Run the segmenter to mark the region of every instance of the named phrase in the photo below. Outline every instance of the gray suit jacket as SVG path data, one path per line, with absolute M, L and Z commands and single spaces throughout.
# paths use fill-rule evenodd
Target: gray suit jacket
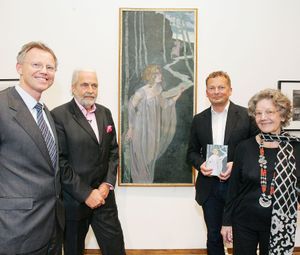
M 80 189 L 80 182 L 78 176 L 71 174 L 61 175 L 59 168 L 54 169 L 44 140 L 39 128 L 25 104 L 15 88 L 9 88 L 0 92 L 0 254 L 14 254 L 31 252 L 42 247 L 48 243 L 57 221 L 62 229 L 64 225 L 64 212 L 62 202 L 60 198 L 61 190 L 61 180 Z M 55 130 L 55 126 L 48 110 L 44 109 L 47 116 L 55 138 L 56 144 L 58 147 L 57 136 Z M 78 199 L 84 200 L 84 197 L 78 197 Z

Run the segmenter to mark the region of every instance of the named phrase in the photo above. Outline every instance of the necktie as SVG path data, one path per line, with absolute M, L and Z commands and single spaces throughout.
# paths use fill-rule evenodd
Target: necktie
M 56 145 L 53 137 L 43 116 L 43 111 L 42 113 L 43 107 L 44 106 L 40 103 L 37 103 L 34 108 L 37 110 L 37 123 L 40 129 L 45 141 L 51 160 L 54 168 L 56 167 L 57 154 Z

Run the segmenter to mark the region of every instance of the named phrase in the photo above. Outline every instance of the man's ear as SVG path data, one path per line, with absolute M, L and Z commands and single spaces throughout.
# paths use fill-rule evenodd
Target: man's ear
M 16 69 L 19 75 L 22 75 L 22 64 L 18 63 L 16 65 Z

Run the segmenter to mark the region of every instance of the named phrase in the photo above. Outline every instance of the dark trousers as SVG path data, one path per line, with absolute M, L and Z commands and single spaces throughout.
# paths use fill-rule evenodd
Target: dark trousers
M 101 250 L 101 254 L 106 255 L 125 255 L 125 250 L 124 245 L 123 234 L 120 222 L 118 218 L 118 212 L 113 191 L 110 191 L 109 195 L 106 200 L 105 204 L 98 208 L 93 210 L 90 216 L 86 218 L 77 221 L 75 220 L 66 221 L 65 231 L 64 248 L 64 255 L 84 255 L 85 239 L 86 235 L 88 231 L 90 225 L 91 225 L 99 246 Z
M 37 250 L 27 253 L 17 254 L 20 255 L 61 255 L 62 253 L 62 252 L 63 232 L 61 228 L 60 228 L 57 223 L 56 226 L 55 226 L 49 242 L 43 247 Z
M 221 233 L 220 233 L 222 225 L 222 220 L 223 212 L 227 190 L 227 182 L 222 182 L 216 181 L 208 198 L 202 205 L 204 215 L 204 219 L 206 224 L 207 230 L 207 249 L 208 255 L 225 255 L 224 248 L 223 239 Z
M 235 224 L 233 227 L 233 254 L 236 255 L 256 255 L 257 253 L 257 248 L 259 244 L 259 254 L 262 255 L 268 255 L 269 240 L 270 236 L 270 231 L 261 231 L 253 230 L 243 226 Z

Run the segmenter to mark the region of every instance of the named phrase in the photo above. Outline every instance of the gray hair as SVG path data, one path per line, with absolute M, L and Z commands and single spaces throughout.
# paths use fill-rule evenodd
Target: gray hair
M 281 122 L 281 123 L 283 127 L 287 126 L 289 124 L 292 114 L 292 108 L 290 99 L 286 96 L 280 91 L 275 89 L 266 89 L 261 91 L 256 94 L 249 100 L 248 105 L 248 112 L 251 117 L 255 118 L 255 114 L 257 103 L 262 100 L 265 99 L 271 100 L 274 105 L 280 113 L 281 118 L 285 119 Z
M 88 72 L 95 73 L 97 77 L 97 74 L 95 70 L 93 69 L 75 69 L 73 72 L 72 76 L 72 80 L 71 82 L 72 86 L 78 81 L 79 73 L 82 72 Z

